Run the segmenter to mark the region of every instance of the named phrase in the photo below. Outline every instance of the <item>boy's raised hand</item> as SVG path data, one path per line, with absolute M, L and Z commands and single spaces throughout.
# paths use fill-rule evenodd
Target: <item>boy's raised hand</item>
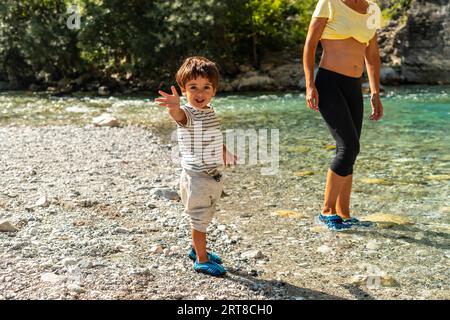
M 163 97 L 156 98 L 154 102 L 157 102 L 160 107 L 164 107 L 173 108 L 180 107 L 180 98 L 176 89 L 175 86 L 171 86 L 172 95 L 166 93 L 161 90 L 157 92 Z

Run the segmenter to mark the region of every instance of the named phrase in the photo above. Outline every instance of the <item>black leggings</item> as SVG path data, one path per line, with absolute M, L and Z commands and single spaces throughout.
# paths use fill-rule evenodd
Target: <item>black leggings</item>
M 330 167 L 332 171 L 341 176 L 346 176 L 353 173 L 353 166 L 360 149 L 359 139 L 360 139 L 363 117 L 363 99 L 361 87 L 361 78 L 356 78 L 343 75 L 323 68 L 319 68 L 315 81 L 319 96 L 319 110 L 336 142 L 336 155 L 331 163 Z

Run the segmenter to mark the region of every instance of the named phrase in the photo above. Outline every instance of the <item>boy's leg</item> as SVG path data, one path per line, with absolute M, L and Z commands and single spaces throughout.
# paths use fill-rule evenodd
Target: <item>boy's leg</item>
M 192 241 L 197 257 L 197 261 L 200 263 L 204 263 L 208 261 L 207 253 L 206 248 L 206 234 L 205 232 L 201 232 L 194 229 L 192 229 Z

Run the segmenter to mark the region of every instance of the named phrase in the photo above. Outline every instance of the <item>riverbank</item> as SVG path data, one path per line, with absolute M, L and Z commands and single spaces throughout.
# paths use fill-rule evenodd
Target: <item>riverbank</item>
M 378 189 L 391 187 L 382 183 L 373 185 L 373 195 L 355 190 L 353 199 L 358 217 L 377 222 L 375 228 L 338 233 L 330 232 L 316 223 L 315 218 L 320 208 L 324 181 L 320 176 L 307 174 L 292 176 L 291 172 L 282 168 L 277 176 L 260 176 L 260 168 L 244 166 L 226 170 L 226 196 L 222 198 L 208 236 L 209 246 L 223 257 L 229 275 L 218 279 L 195 273 L 186 255 L 189 245 L 189 223 L 176 196 L 179 166 L 171 160 L 172 145 L 167 144 L 156 131 L 135 126 L 111 128 L 72 125 L 35 127 L 18 125 L 0 128 L 0 182 L 0 219 L 11 223 L 11 232 L 0 232 L 0 298 L 5 299 L 448 299 L 449 228 L 446 221 L 430 220 L 426 223 L 409 217 L 389 214 L 392 199 L 381 199 L 375 208 L 369 206 Z M 428 182 L 431 188 L 442 186 L 437 178 Z

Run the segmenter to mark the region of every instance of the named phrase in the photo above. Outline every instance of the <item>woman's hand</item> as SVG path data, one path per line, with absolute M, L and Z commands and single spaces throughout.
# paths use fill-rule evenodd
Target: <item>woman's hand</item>
M 171 86 L 172 95 L 166 93 L 160 90 L 159 93 L 162 97 L 154 99 L 159 105 L 161 107 L 175 108 L 180 107 L 180 98 L 176 89 L 174 86 Z
M 370 117 L 369 118 L 370 120 L 377 121 L 382 118 L 383 114 L 383 108 L 379 94 L 372 94 L 371 97 L 371 101 L 372 113 Z
M 319 95 L 315 85 L 310 85 L 312 86 L 308 86 L 306 90 L 306 98 L 307 104 L 309 108 L 318 112 L 319 99 Z

